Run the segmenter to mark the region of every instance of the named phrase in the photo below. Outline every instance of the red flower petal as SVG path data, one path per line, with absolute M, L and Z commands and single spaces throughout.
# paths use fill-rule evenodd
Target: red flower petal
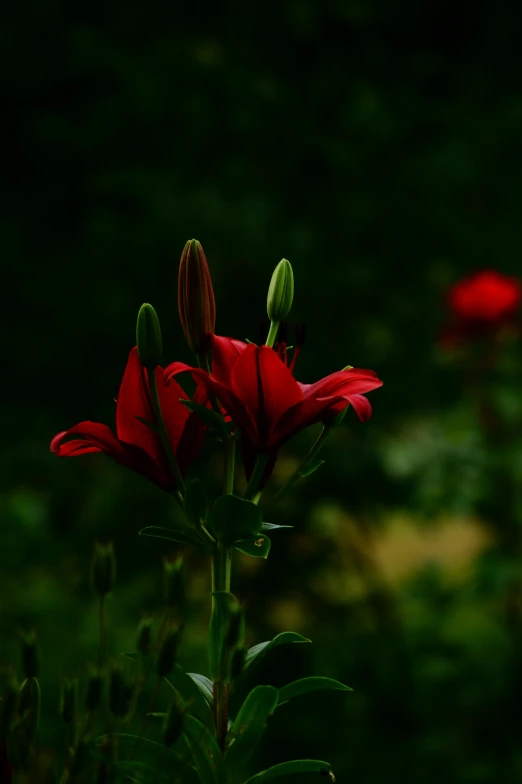
M 299 431 L 311 425 L 324 420 L 331 414 L 336 413 L 335 404 L 343 403 L 343 398 L 338 396 L 324 398 L 308 398 L 301 401 L 286 411 L 279 421 L 275 438 L 267 445 L 273 449 L 279 446 Z
M 214 335 L 212 346 L 212 376 L 222 384 L 229 385 L 233 366 L 239 357 L 249 344 L 232 338 Z
M 365 396 L 361 395 L 352 395 L 348 397 L 349 404 L 353 407 L 355 412 L 360 420 L 360 421 L 364 422 L 368 421 L 371 416 L 372 412 L 372 408 L 371 404 Z
M 275 351 L 269 347 L 248 345 L 234 365 L 232 373 L 232 388 L 237 398 L 249 413 L 256 427 L 256 438 L 259 445 L 270 443 L 274 439 L 278 421 L 287 409 L 302 400 L 303 395 L 291 372 L 283 363 Z
M 300 384 L 305 399 L 320 397 L 339 396 L 346 398 L 351 395 L 365 393 L 382 386 L 382 382 L 373 371 L 354 368 L 336 372 L 311 385 Z
M 146 372 L 140 361 L 136 346 L 130 353 L 118 395 L 116 413 L 116 430 L 118 438 L 123 442 L 136 446 L 146 451 L 152 459 L 157 459 L 161 452 L 161 445 L 158 437 L 148 425 L 143 423 L 139 418 L 154 424 L 154 417 L 151 409 L 148 385 L 146 378 Z

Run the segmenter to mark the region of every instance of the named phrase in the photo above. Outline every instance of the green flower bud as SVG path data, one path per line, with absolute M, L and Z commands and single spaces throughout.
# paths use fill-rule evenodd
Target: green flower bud
M 100 596 L 104 597 L 113 590 L 116 574 L 116 565 L 112 543 L 103 544 L 96 542 L 94 550 L 92 568 L 92 581 L 95 592 Z
M 144 303 L 141 307 L 138 314 L 136 329 L 136 341 L 140 360 L 144 368 L 153 369 L 162 363 L 162 339 L 161 330 L 158 317 L 154 308 L 149 303 Z
M 163 592 L 165 605 L 170 609 L 178 609 L 182 614 L 184 603 L 184 594 L 185 574 L 183 558 L 179 557 L 174 560 L 164 559 L 163 564 Z
M 35 678 L 39 675 L 40 669 L 36 643 L 36 634 L 33 632 L 25 634 L 22 634 L 22 665 L 24 674 L 26 678 Z
M 73 723 L 75 721 L 78 711 L 78 685 L 76 679 L 67 679 L 62 682 L 60 701 L 60 714 L 63 722 L 68 725 Z
M 290 262 L 283 258 L 276 267 L 272 276 L 269 288 L 267 300 L 267 311 L 269 319 L 273 322 L 278 323 L 287 317 L 293 303 L 294 291 L 294 280 L 293 271 Z
M 215 303 L 211 277 L 207 261 L 202 246 L 198 241 L 193 239 L 186 243 L 181 256 L 178 281 L 178 305 L 181 324 L 189 347 L 197 354 L 204 354 L 209 351 L 211 338 L 215 328 Z
M 157 662 L 157 673 L 160 678 L 168 676 L 172 672 L 176 658 L 179 641 L 179 628 L 176 626 L 172 626 L 167 631 L 159 652 Z
M 183 731 L 184 716 L 184 712 L 179 700 L 176 696 L 172 703 L 166 718 L 163 734 L 163 741 L 166 747 L 170 747 L 178 741 Z
M 103 696 L 104 678 L 99 670 L 92 668 L 89 674 L 87 685 L 86 698 L 85 704 L 87 712 L 93 712 L 100 706 Z
M 153 623 L 152 619 L 148 618 L 145 618 L 139 623 L 136 644 L 137 650 L 143 654 L 149 653 L 152 647 L 153 639 L 152 629 Z
M 133 708 L 133 702 L 135 691 L 133 685 L 127 683 L 125 676 L 121 668 L 117 665 L 112 665 L 109 676 L 109 708 L 112 714 L 117 718 L 124 719 L 129 718 Z

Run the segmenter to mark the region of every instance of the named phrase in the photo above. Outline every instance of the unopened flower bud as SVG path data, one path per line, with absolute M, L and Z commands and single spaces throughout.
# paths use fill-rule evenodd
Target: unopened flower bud
M 183 250 L 180 262 L 178 284 L 178 305 L 181 323 L 189 347 L 197 354 L 205 354 L 209 350 L 211 337 L 214 333 L 215 323 L 215 301 L 209 267 L 202 246 L 198 241 L 193 239 L 187 242 Z
M 156 312 L 152 305 L 145 303 L 140 308 L 137 319 L 136 332 L 136 340 L 139 357 L 142 364 L 145 368 L 153 369 L 162 363 L 162 339 L 161 330 L 158 317 Z
M 143 618 L 138 627 L 136 645 L 136 649 L 143 654 L 149 653 L 152 647 L 153 637 L 152 631 L 153 621 L 149 618 Z
M 183 709 L 178 698 L 175 697 L 168 712 L 164 726 L 163 739 L 165 746 L 170 747 L 175 744 L 180 737 L 183 731 L 184 715 Z
M 74 722 L 76 718 L 78 710 L 78 685 L 76 679 L 66 679 L 62 684 L 60 699 L 60 714 L 63 722 L 68 725 Z
M 124 719 L 129 717 L 133 707 L 134 687 L 127 682 L 121 667 L 113 665 L 110 672 L 109 679 L 109 708 L 112 714 L 117 718 Z
M 179 630 L 177 626 L 172 626 L 167 631 L 159 652 L 157 662 L 157 673 L 159 677 L 166 677 L 172 672 L 176 658 L 179 640 Z
M 231 680 L 235 680 L 240 676 L 244 669 L 245 665 L 246 653 L 246 649 L 242 646 L 235 649 L 232 655 L 230 663 L 230 676 Z
M 104 679 L 101 673 L 98 669 L 91 669 L 88 679 L 85 704 L 87 712 L 93 712 L 98 708 L 102 700 L 104 683 Z
M 92 580 L 94 589 L 98 595 L 103 597 L 110 593 L 114 585 L 116 574 L 116 564 L 114 555 L 113 544 L 110 542 L 106 544 L 96 543 L 93 557 Z
M 22 665 L 24 674 L 26 678 L 35 678 L 39 675 L 40 669 L 36 641 L 36 634 L 33 632 L 25 634 L 22 634 Z
M 170 609 L 176 609 L 182 612 L 184 603 L 184 590 L 185 576 L 184 563 L 182 558 L 177 558 L 174 560 L 164 559 L 163 564 L 163 592 L 165 605 Z
M 285 319 L 290 311 L 293 302 L 294 292 L 294 280 L 293 271 L 290 262 L 286 259 L 282 259 L 276 267 L 272 276 L 269 288 L 267 300 L 267 313 L 270 320 L 277 323 Z

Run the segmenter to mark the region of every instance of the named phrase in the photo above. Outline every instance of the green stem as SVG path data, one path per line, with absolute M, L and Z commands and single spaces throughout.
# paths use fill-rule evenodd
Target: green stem
M 244 495 L 245 499 L 250 500 L 256 495 L 261 480 L 268 460 L 268 454 L 264 453 L 259 453 Z
M 303 463 L 294 473 L 290 478 L 280 489 L 270 503 L 270 507 L 277 503 L 286 492 L 294 487 L 297 482 L 302 478 L 302 471 L 308 467 L 311 462 L 315 459 L 334 429 L 334 426 L 323 426 L 322 430 L 311 448 Z
M 211 376 L 211 366 L 208 353 L 203 354 L 196 354 L 197 361 L 199 367 L 205 370 Z M 213 393 L 209 393 L 209 398 L 213 409 L 215 413 L 222 417 L 221 407 L 216 397 Z
M 226 741 L 226 736 L 228 728 L 228 683 L 221 678 L 213 683 L 213 712 L 216 728 L 216 732 L 218 744 L 224 753 Z M 231 573 L 232 551 L 223 546 L 219 541 L 217 547 L 212 556 L 212 593 L 220 591 L 230 592 Z
M 178 489 L 178 494 L 184 494 L 185 490 L 185 484 L 175 457 L 166 429 L 161 409 L 156 380 L 155 369 L 147 368 L 150 392 L 153 411 L 156 425 L 158 429 L 158 434 Z
M 266 341 L 265 345 L 269 347 L 273 347 L 277 334 L 279 328 L 280 322 L 276 321 L 271 321 L 269 332 Z
M 236 443 L 235 435 L 231 434 L 226 441 L 225 466 L 224 489 L 224 494 L 233 494 L 234 488 L 235 455 Z

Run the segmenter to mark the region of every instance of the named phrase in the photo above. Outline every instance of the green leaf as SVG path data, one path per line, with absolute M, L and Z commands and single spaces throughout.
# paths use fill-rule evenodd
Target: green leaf
M 212 592 L 213 600 L 213 608 L 209 626 L 209 660 L 211 677 L 213 681 L 224 679 L 225 673 L 225 639 L 229 626 L 231 611 L 230 612 L 231 602 L 235 600 L 232 594 L 224 591 Z
M 205 489 L 199 479 L 195 479 L 187 485 L 183 505 L 185 513 L 189 519 L 194 525 L 198 526 L 205 521 L 208 509 L 208 501 Z
M 226 423 L 223 418 L 212 409 L 194 402 L 193 400 L 180 399 L 180 402 L 193 412 L 197 413 L 200 418 L 207 427 L 218 432 L 218 434 L 224 438 L 228 437 L 228 428 Z
M 279 704 L 282 704 L 295 697 L 315 691 L 324 690 L 354 691 L 354 690 L 335 680 L 327 677 L 316 676 L 312 676 L 292 682 L 281 688 L 279 692 Z
M 276 778 L 287 775 L 299 773 L 320 773 L 330 777 L 330 781 L 335 782 L 335 778 L 332 773 L 330 764 L 326 762 L 317 760 L 296 760 L 282 763 L 281 763 L 257 774 L 248 779 L 244 784 L 262 784 Z
M 271 530 L 285 528 L 293 528 L 293 526 L 287 525 L 280 525 L 274 524 L 267 522 L 263 522 L 262 525 L 261 530 Z
M 234 544 L 238 538 L 247 538 L 261 531 L 262 522 L 261 512 L 257 505 L 252 502 L 230 494 L 219 497 L 209 515 L 209 523 L 211 528 L 220 539 L 227 543 Z
M 260 742 L 265 731 L 267 719 L 274 711 L 278 703 L 278 690 L 271 686 L 256 686 L 247 696 L 229 732 L 229 745 L 225 757 L 226 766 L 231 776 L 235 776 L 241 768 L 244 763 Z
M 167 748 L 161 744 L 144 737 L 132 734 L 120 733 L 114 733 L 110 735 L 103 735 L 96 738 L 94 742 L 95 746 L 101 746 L 107 741 L 117 740 L 119 757 L 128 755 L 131 760 L 139 757 L 138 761 L 143 762 L 155 762 L 159 760 L 166 759 L 175 760 L 179 763 L 184 761 L 183 757 L 171 749 Z
M 245 662 L 245 668 L 250 666 L 254 663 L 256 663 L 271 649 L 283 644 L 292 643 L 310 643 L 310 640 L 295 632 L 284 632 L 279 634 L 270 641 L 259 643 L 252 647 L 247 652 Z
M 188 676 L 193 679 L 196 684 L 209 704 L 212 705 L 213 699 L 213 684 L 211 680 L 207 677 L 203 675 L 194 673 L 187 673 Z
M 253 557 L 264 558 L 266 559 L 270 550 L 271 544 L 270 539 L 265 534 L 259 534 L 240 542 L 236 542 L 235 549 L 245 554 Z
M 299 475 L 303 478 L 311 475 L 322 466 L 325 462 L 324 460 L 317 460 L 310 463 L 309 465 L 305 464 L 299 471 Z
M 199 776 L 201 784 L 225 784 L 226 778 L 225 768 L 221 751 L 215 738 L 204 725 L 192 716 L 188 715 L 185 719 L 185 728 L 184 737 L 192 755 L 193 761 Z
M 165 679 L 168 684 L 180 694 L 183 700 L 187 705 L 190 712 L 199 718 L 210 729 L 214 732 L 215 728 L 213 716 L 208 702 L 201 690 L 192 677 L 186 673 L 178 664 L 174 664 L 174 668 L 169 677 Z
M 194 533 L 187 533 L 172 529 L 156 526 L 148 526 L 139 532 L 139 536 L 145 536 L 155 538 L 163 539 L 187 546 L 194 546 L 200 549 L 208 549 L 205 546 L 203 541 Z

